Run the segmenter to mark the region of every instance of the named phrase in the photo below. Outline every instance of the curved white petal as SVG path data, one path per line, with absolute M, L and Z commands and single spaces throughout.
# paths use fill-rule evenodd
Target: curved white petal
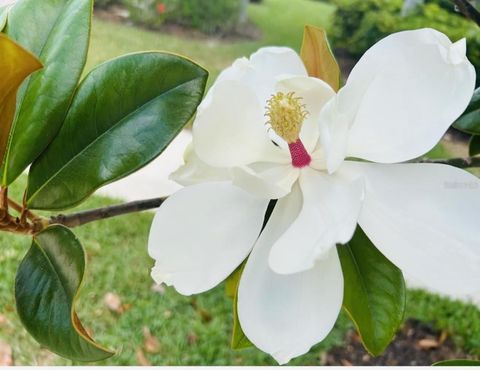
M 306 167 L 302 171 L 299 182 L 303 196 L 303 202 L 301 210 L 298 216 L 285 232 L 273 245 L 269 259 L 270 266 L 275 272 L 283 274 L 291 274 L 307 270 L 313 267 L 318 259 L 325 258 L 325 254 L 337 244 L 346 244 L 351 238 L 355 230 L 362 203 L 364 188 L 363 179 L 348 180 L 336 175 L 327 175 Z
M 284 75 L 288 75 L 307 76 L 307 71 L 299 55 L 292 49 L 285 47 L 263 47 L 251 55 L 249 59 L 243 57 L 235 60 L 233 64 L 221 72 L 204 100 L 208 102 L 211 98 L 211 94 L 215 89 L 218 83 L 225 81 L 232 81 L 241 83 L 250 88 L 262 106 L 265 106 L 267 100 L 274 92 L 275 85 L 278 79 Z
M 330 152 L 334 155 L 342 154 L 381 163 L 393 163 L 409 160 L 424 154 L 437 143 L 450 125 L 464 111 L 470 100 L 475 86 L 475 70 L 465 55 L 465 39 L 453 44 L 445 35 L 432 29 L 421 29 L 413 31 L 405 31 L 393 34 L 383 39 L 368 50 L 353 69 L 346 84 L 340 91 L 335 102 L 328 106 L 328 111 L 322 112 L 323 125 L 336 134 L 335 147 Z M 337 159 L 330 166 L 331 172 L 342 162 Z
M 196 154 L 193 149 L 192 144 L 189 144 L 186 149 L 184 155 L 184 164 L 171 174 L 169 178 L 181 185 L 186 186 L 207 182 L 226 181 L 231 179 L 228 169 L 210 166 L 201 160 Z
M 366 184 L 366 194 L 359 220 L 360 225 L 368 236 L 381 252 L 408 275 L 424 283 L 428 288 L 443 294 L 469 293 L 478 291 L 480 284 L 480 229 L 478 221 L 478 215 L 480 207 L 480 180 L 468 172 L 447 165 L 423 164 L 408 164 L 386 165 L 351 162 L 346 162 L 338 171 L 355 176 L 364 175 Z
M 251 79 L 254 75 L 254 71 L 249 61 L 246 57 L 242 57 L 235 60 L 232 65 L 222 70 L 213 84 L 208 91 L 198 108 L 197 111 L 200 112 L 211 104 L 212 97 L 215 89 L 217 85 L 224 81 L 234 81 L 242 83 L 245 83 L 245 81 L 250 81 L 250 82 L 246 84 L 252 86 L 252 82 Z
M 157 261 L 152 271 L 152 277 L 156 282 L 174 286 L 179 293 L 187 295 L 199 293 L 210 289 L 222 281 L 245 259 L 259 235 L 263 222 L 266 209 L 269 201 L 253 197 L 242 190 L 226 182 L 216 182 L 190 186 L 182 189 L 167 199 L 157 212 L 151 227 L 148 244 L 149 255 Z
M 294 357 L 304 354 L 314 345 L 324 339 L 333 327 L 341 308 L 343 296 L 343 276 L 336 249 L 332 249 L 330 254 L 323 260 L 318 262 L 314 268 L 308 271 L 291 275 L 278 275 L 268 267 L 268 257 L 271 246 L 297 216 L 302 204 L 298 190 L 279 200 L 267 225 L 251 253 L 241 277 L 238 295 L 238 313 L 241 326 L 246 335 L 253 344 L 261 350 L 270 354 L 281 364 L 286 363 Z
M 343 90 L 340 90 L 336 97 L 327 102 L 320 114 L 319 125 L 320 138 L 319 138 L 327 171 L 331 174 L 335 172 L 344 160 L 347 154 L 347 147 L 350 127 L 352 119 L 351 115 L 339 108 L 339 101 L 342 101 Z
M 250 64 L 255 72 L 251 79 L 246 83 L 252 83 L 251 87 L 255 90 L 262 104 L 265 104 L 266 102 L 274 92 L 276 82 L 284 75 L 301 76 L 308 76 L 307 72 L 303 62 L 298 54 L 292 49 L 285 47 L 263 47 L 250 56 Z
M 307 117 L 303 124 L 300 137 L 306 148 L 309 153 L 313 151 L 318 142 L 319 134 L 318 121 L 321 110 L 326 103 L 335 96 L 335 92 L 328 84 L 321 80 L 313 77 L 303 76 L 294 76 L 280 79 L 277 83 L 276 90 L 287 93 L 290 92 L 295 92 L 297 96 L 302 98 L 302 104 L 305 104 L 305 108 L 308 113 Z
M 231 175 L 233 184 L 256 196 L 266 199 L 278 199 L 290 193 L 293 185 L 299 177 L 300 169 L 293 167 L 290 163 L 286 164 L 264 163 L 255 163 L 249 166 L 237 167 L 231 169 Z
M 222 81 L 217 83 L 209 99 L 198 112 L 193 127 L 193 143 L 195 152 L 203 161 L 212 166 L 219 167 L 228 167 L 239 166 L 262 160 L 267 161 L 277 161 L 280 150 L 269 139 L 265 125 L 264 109 L 260 104 L 252 91 L 241 83 L 233 81 Z

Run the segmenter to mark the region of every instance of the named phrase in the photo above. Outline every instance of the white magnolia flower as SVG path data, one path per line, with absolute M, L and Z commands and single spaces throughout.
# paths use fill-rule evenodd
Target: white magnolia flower
M 199 108 L 193 129 L 193 149 L 187 155 L 187 164 L 173 175 L 176 180 L 186 186 L 168 199 L 156 213 L 149 239 L 149 253 L 157 261 L 151 275 L 158 282 L 174 286 L 178 292 L 187 295 L 206 291 L 220 283 L 248 256 L 239 287 L 238 304 L 239 320 L 246 335 L 256 346 L 283 363 L 306 352 L 331 331 L 342 305 L 343 277 L 335 245 L 349 242 L 358 223 L 381 252 L 406 273 L 441 293 L 472 292 L 480 288 L 480 228 L 478 224 L 480 205 L 480 180 L 465 171 L 445 165 L 404 163 L 427 152 L 437 143 L 450 125 L 465 109 L 473 93 L 476 72 L 465 56 L 465 39 L 453 43 L 443 34 L 431 29 L 394 33 L 369 49 L 354 68 L 346 84 L 337 94 L 323 81 L 309 76 L 299 56 L 292 49 L 275 47 L 261 49 L 249 58 L 238 59 L 220 75 Z M 269 199 L 279 199 L 271 217 L 259 237 Z

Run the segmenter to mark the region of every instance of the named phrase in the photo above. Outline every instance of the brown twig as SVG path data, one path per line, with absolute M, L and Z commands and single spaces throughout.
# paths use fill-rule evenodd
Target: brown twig
M 49 219 L 49 224 L 60 224 L 71 228 L 83 225 L 95 221 L 141 211 L 158 208 L 163 203 L 166 198 L 156 198 L 131 202 L 123 204 L 104 207 L 100 208 L 67 215 L 59 214 L 61 215 L 53 216 Z
M 445 159 L 431 159 L 425 158 L 415 162 L 416 163 L 422 163 L 443 164 L 450 165 L 455 167 L 462 168 L 469 168 L 480 167 L 480 156 L 478 157 L 464 157 Z
M 104 207 L 80 212 L 67 215 L 61 214 L 46 219 L 38 217 L 18 204 L 13 201 L 8 199 L 6 188 L 0 188 L 0 228 L 4 230 L 29 234 L 37 232 L 52 224 L 60 224 L 72 228 L 96 221 L 110 218 L 122 215 L 158 208 L 164 202 L 166 198 L 157 198 L 142 200 L 111 206 Z M 471 157 L 443 159 L 433 159 L 425 158 L 412 162 L 415 163 L 426 163 L 450 165 L 459 168 L 469 168 L 480 167 L 480 156 L 476 157 Z M 18 218 L 12 219 L 8 212 L 8 204 L 17 211 L 23 213 L 28 212 L 26 217 L 33 222 L 29 225 L 27 222 L 23 225 Z
M 71 228 L 83 225 L 91 222 L 127 214 L 137 212 L 158 208 L 167 199 L 162 197 L 163 198 L 158 198 L 136 201 L 128 203 L 100 208 L 67 215 L 62 214 L 50 217 L 47 224 L 60 224 Z M 480 167 L 480 157 L 468 157 L 464 158 L 438 159 L 429 159 L 425 158 L 420 160 L 415 161 L 415 163 L 433 163 L 450 165 L 460 168 Z
M 30 235 L 34 234 L 36 228 L 35 224 L 28 222 L 27 217 L 27 212 L 25 208 L 19 205 L 12 201 L 8 197 L 8 187 L 0 187 L 0 230 L 19 234 Z M 23 217 L 15 217 L 9 214 L 9 206 L 20 211 Z
M 467 0 L 451 0 L 456 6 L 458 10 L 459 11 L 466 17 L 470 19 L 475 22 L 479 27 L 480 25 L 480 12 Z

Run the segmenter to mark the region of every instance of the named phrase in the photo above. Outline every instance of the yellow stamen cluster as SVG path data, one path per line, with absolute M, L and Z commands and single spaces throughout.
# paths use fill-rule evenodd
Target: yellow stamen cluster
M 303 122 L 309 113 L 305 109 L 305 105 L 301 103 L 302 98 L 296 96 L 294 92 L 285 93 L 281 92 L 278 92 L 267 101 L 267 111 L 265 115 L 269 118 L 268 122 L 276 133 L 289 143 L 295 143 L 298 139 Z

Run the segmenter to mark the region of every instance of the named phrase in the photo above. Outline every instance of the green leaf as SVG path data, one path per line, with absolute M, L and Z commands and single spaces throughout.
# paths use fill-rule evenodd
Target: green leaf
M 450 360 L 440 361 L 433 364 L 432 366 L 480 366 L 480 361 L 475 360 L 461 359 L 456 359 L 454 360 Z
M 243 263 L 234 270 L 227 278 L 225 282 L 225 292 L 227 296 L 228 297 L 233 299 L 236 295 L 239 282 L 245 263 L 244 261 Z
M 0 80 L 0 163 L 5 156 L 7 145 L 7 139 L 11 128 L 15 113 L 16 103 L 16 96 L 18 89 L 27 76 L 42 67 L 40 61 L 34 56 L 4 34 L 0 34 L 0 69 L 2 77 Z
M 361 337 L 365 348 L 373 355 L 379 355 L 385 350 L 403 321 L 406 301 L 406 290 L 402 272 L 379 252 L 361 229 L 358 226 L 354 236 L 348 244 L 338 247 L 344 278 L 344 308 L 354 323 Z
M 231 343 L 231 349 L 242 349 L 252 347 L 253 345 L 246 336 L 243 331 L 240 324 L 237 310 L 238 294 L 236 294 L 233 300 L 233 308 L 234 322 Z
M 476 135 L 480 135 L 480 88 L 476 89 L 468 106 L 462 116 L 452 125 L 457 129 L 470 134 Z
M 147 52 L 124 56 L 105 63 L 93 70 L 81 84 L 74 98 L 65 122 L 56 138 L 42 155 L 34 163 L 30 171 L 27 195 L 28 207 L 35 209 L 64 209 L 78 204 L 103 185 L 127 176 L 150 162 L 162 152 L 192 117 L 203 95 L 208 74 L 204 69 L 186 59 L 174 55 L 157 52 Z
M 81 76 L 86 60 L 89 41 L 93 0 L 19 0 L 9 13 L 6 33 L 12 38 L 39 58 L 44 63 L 44 69 L 28 79 L 17 95 L 17 112 L 8 140 L 7 154 L 0 165 L 1 184 L 6 185 L 11 183 L 31 164 L 53 139 L 63 122 L 74 91 Z
M 70 230 L 60 225 L 55 225 L 46 229 L 35 236 L 31 247 L 19 267 L 16 278 L 15 291 L 17 310 L 22 322 L 31 335 L 41 344 L 59 355 L 73 360 L 84 361 L 98 361 L 113 356 L 112 352 L 101 347 L 93 341 L 82 326 L 75 312 L 74 307 L 84 274 L 86 261 L 83 247 Z
M 480 136 L 476 135 L 475 135 L 471 137 L 469 144 L 469 155 L 471 156 L 475 156 L 480 154 Z
M 329 44 L 326 33 L 323 29 L 318 28 L 311 26 L 305 26 L 304 31 L 303 42 L 301 50 L 301 57 L 305 65 L 309 75 L 321 79 L 326 82 L 336 91 L 338 91 L 340 84 L 340 69 Z
M 226 285 L 226 290 L 227 296 L 233 297 L 233 328 L 231 342 L 231 349 L 241 349 L 251 347 L 254 345 L 248 340 L 242 329 L 239 321 L 237 308 L 238 296 L 238 288 L 240 280 L 241 275 L 243 271 L 246 261 L 245 261 L 227 278 Z

